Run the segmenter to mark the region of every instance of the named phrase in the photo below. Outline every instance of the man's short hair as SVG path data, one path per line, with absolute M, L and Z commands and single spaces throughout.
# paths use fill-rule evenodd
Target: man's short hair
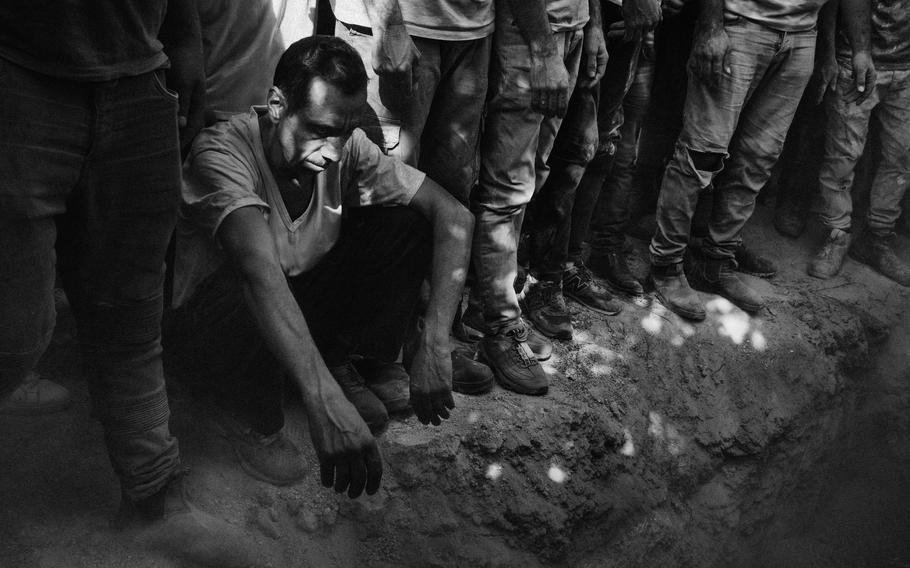
M 292 114 L 298 112 L 308 104 L 310 87 L 313 79 L 318 77 L 339 89 L 347 95 L 354 95 L 366 90 L 368 80 L 364 66 L 359 54 L 353 48 L 338 37 L 322 35 L 316 35 L 299 40 L 288 47 L 279 60 L 275 71 L 273 84 L 281 90 L 287 100 L 288 110 Z

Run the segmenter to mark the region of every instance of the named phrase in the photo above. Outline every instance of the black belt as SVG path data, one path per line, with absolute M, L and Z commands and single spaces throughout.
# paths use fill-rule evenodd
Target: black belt
M 341 24 L 351 31 L 358 33 L 362 35 L 372 36 L 372 31 L 370 27 L 363 26 L 341 22 Z

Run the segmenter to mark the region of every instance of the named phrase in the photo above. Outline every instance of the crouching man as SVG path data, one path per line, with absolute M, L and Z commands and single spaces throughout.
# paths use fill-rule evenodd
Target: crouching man
M 385 155 L 357 128 L 366 102 L 367 77 L 359 54 L 338 38 L 319 36 L 296 41 L 280 58 L 266 105 L 202 131 L 185 163 L 182 214 L 178 232 L 174 301 L 177 308 L 169 346 L 182 353 L 224 409 L 224 431 L 247 474 L 277 485 L 293 483 L 306 473 L 299 450 L 283 435 L 283 377 L 289 376 L 302 392 L 310 432 L 320 463 L 323 484 L 353 497 L 377 491 L 383 466 L 373 435 L 385 426 L 388 406 L 396 410 L 409 401 L 421 422 L 439 424 L 454 406 L 451 395 L 451 362 L 448 342 L 449 328 L 463 287 L 473 226 L 472 214 L 421 172 Z M 395 389 L 394 380 L 408 377 L 395 362 L 408 329 L 422 283 L 428 272 L 432 291 L 410 372 L 410 389 Z

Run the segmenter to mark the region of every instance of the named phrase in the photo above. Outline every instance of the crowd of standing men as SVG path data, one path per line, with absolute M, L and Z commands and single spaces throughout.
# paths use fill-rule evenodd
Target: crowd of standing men
M 481 395 L 495 384 L 526 395 L 545 395 L 550 383 L 539 362 L 551 356 L 551 340 L 573 338 L 566 298 L 609 316 L 650 289 L 666 308 L 692 321 L 707 317 L 695 289 L 719 294 L 749 313 L 761 311 L 764 301 L 741 274 L 772 276 L 776 268 L 742 244 L 742 232 L 783 151 L 785 173 L 819 155 L 818 194 L 803 187 L 781 196 L 775 225 L 784 235 L 798 235 L 805 209 L 813 205 L 828 233 L 807 271 L 820 279 L 838 274 L 847 255 L 910 287 L 910 268 L 892 246 L 910 176 L 910 0 L 334 0 L 335 35 L 304 38 L 284 49 L 272 3 L 222 0 L 96 1 L 41 6 L 10 0 L 0 11 L 0 413 L 34 413 L 60 409 L 68 399 L 64 389 L 33 372 L 55 329 L 55 286 L 62 286 L 74 313 L 93 405 L 124 494 L 118 524 L 149 533 L 149 542 L 211 562 L 240 562 L 243 538 L 185 501 L 177 440 L 171 435 L 162 361 L 162 317 L 165 358 L 215 396 L 224 433 L 248 474 L 275 485 L 295 483 L 306 473 L 299 449 L 283 434 L 284 382 L 289 378 L 301 391 L 324 484 L 353 497 L 378 490 L 383 465 L 374 439 L 393 413 L 412 410 L 423 423 L 439 424 L 454 406 L 451 391 Z M 856 238 L 851 235 L 853 172 L 872 133 L 878 153 L 866 217 Z M 629 268 L 624 239 L 641 218 L 651 219 L 649 283 L 641 283 Z M 450 334 L 476 344 L 452 350 Z

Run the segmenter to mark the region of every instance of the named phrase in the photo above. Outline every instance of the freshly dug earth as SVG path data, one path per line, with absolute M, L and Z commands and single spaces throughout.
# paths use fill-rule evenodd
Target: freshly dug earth
M 604 317 L 573 305 L 576 341 L 560 344 L 547 368 L 553 376 L 549 395 L 536 399 L 498 389 L 482 397 L 457 396 L 455 416 L 440 427 L 423 427 L 413 418 L 394 422 L 380 440 L 386 468 L 379 494 L 353 501 L 322 488 L 299 404 L 290 403 L 287 432 L 304 449 L 312 470 L 306 481 L 289 488 L 276 488 L 246 477 L 218 432 L 210 404 L 181 390 L 179 377 L 170 377 L 174 430 L 179 437 L 194 500 L 200 508 L 247 531 L 261 550 L 263 566 L 586 566 L 910 566 L 910 291 L 849 260 L 842 275 L 829 281 L 812 280 L 803 272 L 815 234 L 791 242 L 775 234 L 761 210 L 746 234 L 752 247 L 778 261 L 782 272 L 771 282 L 751 280 L 768 298 L 768 308 L 752 318 L 717 297 L 705 295 L 710 318 L 697 326 L 684 322 L 658 305 L 628 305 L 620 316 Z M 64 315 L 41 371 L 72 389 L 77 403 L 68 412 L 39 418 L 1 417 L 0 464 L 0 566 L 176 566 L 176 561 L 144 551 L 107 527 L 120 495 L 102 445 L 100 428 L 90 417 L 87 389 L 79 377 L 72 321 Z M 634 258 L 646 259 L 645 243 L 634 242 Z M 910 242 L 899 240 L 900 255 L 910 259 Z M 641 277 L 647 269 L 640 260 L 634 267 Z

